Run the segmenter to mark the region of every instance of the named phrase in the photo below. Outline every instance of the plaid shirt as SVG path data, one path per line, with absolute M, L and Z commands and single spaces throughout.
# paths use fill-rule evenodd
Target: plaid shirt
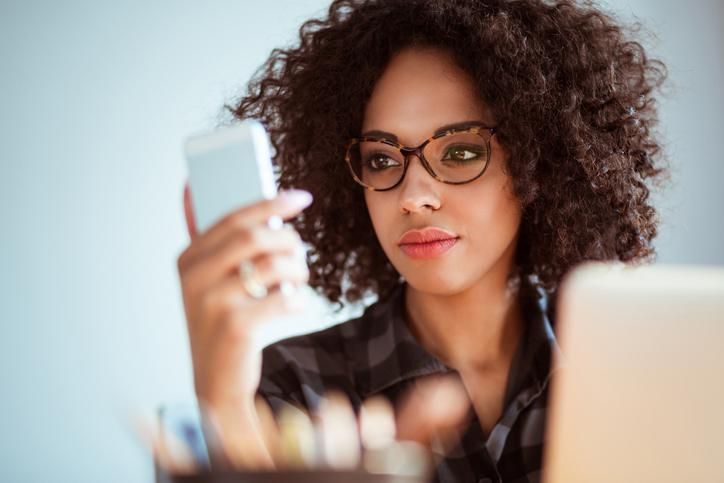
M 394 403 L 416 379 L 429 375 L 455 372 L 422 347 L 407 327 L 404 316 L 404 284 L 400 284 L 384 299 L 373 304 L 359 317 L 314 333 L 289 338 L 270 345 L 263 350 L 262 375 L 259 392 L 270 404 L 275 413 L 286 401 L 314 410 L 325 390 L 334 388 L 346 392 L 356 411 L 363 400 L 373 395 L 383 394 Z M 486 438 L 473 410 L 468 428 L 462 433 L 459 444 L 446 454 L 437 467 L 435 481 L 447 482 L 536 482 L 540 481 L 549 378 L 553 371 L 551 354 L 559 350 L 551 325 L 546 314 L 546 299 L 542 292 L 535 290 L 529 285 L 521 285 L 523 309 L 526 319 L 525 331 L 514 357 L 507 384 L 502 416 Z

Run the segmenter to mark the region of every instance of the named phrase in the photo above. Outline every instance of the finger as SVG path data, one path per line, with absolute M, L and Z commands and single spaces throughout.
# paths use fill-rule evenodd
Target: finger
M 219 333 L 222 340 L 228 340 L 232 345 L 237 338 L 248 339 L 255 327 L 263 321 L 267 321 L 279 316 L 300 312 L 305 308 L 307 300 L 301 292 L 284 293 L 279 290 L 273 290 L 266 296 L 260 299 L 251 298 L 246 292 L 240 279 L 234 276 L 229 276 L 208 292 L 201 301 L 203 315 L 197 319 L 202 321 L 211 320 L 214 325 L 221 324 L 223 328 Z
M 246 236 L 248 231 L 252 229 L 266 228 L 265 223 L 254 223 L 255 217 L 247 217 L 249 210 L 256 209 L 257 205 L 263 205 L 273 210 L 279 207 L 280 215 L 274 214 L 269 218 L 288 218 L 300 212 L 311 199 L 305 195 L 298 195 L 305 192 L 294 191 L 284 193 L 298 193 L 295 195 L 282 193 L 275 199 L 262 201 L 235 211 L 224 217 L 205 232 L 198 234 L 194 242 L 188 246 L 180 256 L 178 262 L 180 273 L 209 254 L 217 250 L 226 240 Z M 281 232 L 285 230 L 272 230 Z M 297 233 L 295 237 L 299 238 Z
M 261 283 L 268 288 L 279 285 L 283 282 L 290 282 L 298 286 L 307 282 L 309 277 L 309 271 L 307 265 L 294 255 L 283 255 L 275 254 L 273 255 L 264 255 L 254 260 L 255 273 L 254 276 Z
M 230 232 L 219 238 L 218 243 L 214 245 L 208 243 L 205 249 L 208 253 L 212 253 L 220 251 L 226 246 L 232 244 L 245 245 L 249 251 L 241 254 L 246 258 L 250 258 L 258 255 L 263 251 L 273 252 L 274 251 L 285 251 L 292 252 L 302 247 L 303 243 L 299 234 L 291 225 L 284 225 L 280 228 L 271 228 L 265 225 L 254 225 L 256 226 L 241 228 L 234 228 Z
M 290 190 L 280 193 L 277 197 L 267 200 L 263 200 L 237 209 L 226 215 L 200 235 L 204 248 L 218 244 L 229 232 L 240 228 L 244 229 L 254 226 L 266 224 L 271 217 L 278 216 L 284 220 L 291 219 L 312 203 L 312 195 L 302 190 Z
M 304 251 L 301 239 L 296 231 L 291 228 L 274 230 L 260 226 L 254 228 L 231 232 L 213 248 L 208 248 L 205 252 L 187 253 L 186 266 L 187 276 L 197 278 L 200 284 L 204 285 L 209 283 L 201 280 L 215 280 L 238 269 L 239 263 L 243 260 L 250 260 L 268 254 L 293 255 L 303 259 L 300 255 Z M 202 263 L 202 258 L 206 258 Z
M 186 182 L 184 188 L 184 207 L 185 217 L 187 225 L 187 229 L 191 240 L 195 239 L 197 235 L 197 229 L 192 205 L 190 189 L 188 182 Z

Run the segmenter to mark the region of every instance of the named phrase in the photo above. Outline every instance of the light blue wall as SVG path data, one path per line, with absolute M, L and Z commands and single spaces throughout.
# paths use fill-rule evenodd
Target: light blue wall
M 192 394 L 189 357 L 175 259 L 187 242 L 181 200 L 185 170 L 180 144 L 185 134 L 213 126 L 223 101 L 237 92 L 273 47 L 293 40 L 299 23 L 325 6 L 325 1 L 256 2 L 237 0 L 207 2 L 189 1 L 20 1 L 0 5 L 0 160 L 0 220 L 2 224 L 0 294 L 2 396 L 0 400 L 0 481 L 141 482 L 152 479 L 150 460 L 130 436 L 122 420 L 128 410 L 183 399 Z
M 724 124 L 724 90 L 721 83 L 724 78 L 724 3 L 719 0 L 698 0 L 685 3 L 672 0 L 619 0 L 609 2 L 620 11 L 634 14 L 658 35 L 656 51 L 667 61 L 670 75 L 670 83 L 661 102 L 662 131 L 667 139 L 667 151 L 671 157 L 672 181 L 669 188 L 656 198 L 662 220 L 657 246 L 661 262 L 708 264 L 724 264 L 724 154 L 722 147 Z
M 129 435 L 122 416 L 129 410 L 192 397 L 190 365 L 175 263 L 187 240 L 181 207 L 181 189 L 185 174 L 180 142 L 187 133 L 214 126 L 221 104 L 237 92 L 273 47 L 292 41 L 302 20 L 323 10 L 327 0 L 256 2 L 247 1 L 83 2 L 2 1 L 0 8 L 0 217 L 2 228 L 0 243 L 0 384 L 0 481 L 144 482 L 152 479 L 150 460 Z M 669 62 L 674 89 L 662 103 L 664 126 L 675 168 L 675 184 L 662 201 L 664 221 L 659 246 L 661 261 L 724 264 L 724 229 L 722 225 L 724 158 L 720 148 L 724 123 L 724 92 L 720 87 L 724 72 L 724 7 L 716 0 L 692 2 L 622 0 L 610 3 L 621 12 L 637 14 L 660 35 L 658 52 Z M 269 338 L 321 324 L 320 320 L 312 317 L 269 331 Z

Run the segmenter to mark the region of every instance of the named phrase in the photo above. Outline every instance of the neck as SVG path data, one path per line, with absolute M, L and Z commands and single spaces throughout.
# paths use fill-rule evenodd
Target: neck
M 458 293 L 444 295 L 421 292 L 406 284 L 405 307 L 410 329 L 423 346 L 447 365 L 461 372 L 481 374 L 507 371 L 511 362 L 523 329 L 521 309 L 517 290 L 509 290 L 506 276 L 489 277 Z

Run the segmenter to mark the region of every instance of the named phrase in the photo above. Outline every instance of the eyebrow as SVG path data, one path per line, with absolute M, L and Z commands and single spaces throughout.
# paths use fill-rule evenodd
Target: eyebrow
M 485 124 L 483 121 L 477 120 L 472 121 L 466 121 L 449 124 L 438 127 L 432 136 L 436 136 L 450 130 L 457 129 L 465 129 L 474 126 Z M 399 141 L 396 135 L 392 133 L 380 130 L 369 130 L 363 133 L 362 132 L 362 137 L 382 137 L 399 143 Z

